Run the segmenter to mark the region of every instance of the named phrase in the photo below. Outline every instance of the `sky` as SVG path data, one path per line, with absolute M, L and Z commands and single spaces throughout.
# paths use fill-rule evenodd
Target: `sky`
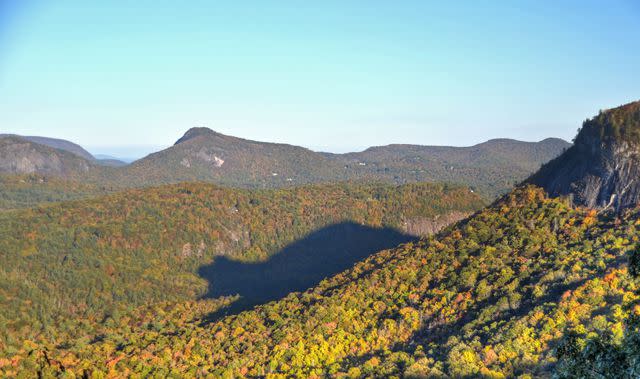
M 205 126 L 222 133 L 255 140 L 290 143 L 324 151 L 343 152 L 392 143 L 468 146 L 497 136 L 532 141 L 556 136 L 571 141 L 582 121 L 603 109 L 640 99 L 640 3 L 634 0 L 590 1 L 408 1 L 266 1 L 139 1 L 0 0 L 0 133 L 49 136 L 72 140 L 95 152 L 127 156 L 142 155 L 175 142 L 190 127 Z

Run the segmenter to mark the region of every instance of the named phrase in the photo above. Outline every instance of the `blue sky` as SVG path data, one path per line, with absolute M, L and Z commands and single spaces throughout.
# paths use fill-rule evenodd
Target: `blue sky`
M 141 154 L 158 146 L 170 145 L 192 126 L 206 126 L 223 133 L 258 140 L 290 143 L 330 151 L 358 150 L 367 146 L 394 143 L 468 145 L 499 136 L 535 141 L 551 136 L 571 139 L 582 121 L 601 109 L 640 99 L 640 5 L 635 1 L 470 1 L 466 2 L 404 1 L 136 1 L 0 0 L 0 132 L 60 137 L 78 142 L 94 152 L 114 152 L 122 155 Z

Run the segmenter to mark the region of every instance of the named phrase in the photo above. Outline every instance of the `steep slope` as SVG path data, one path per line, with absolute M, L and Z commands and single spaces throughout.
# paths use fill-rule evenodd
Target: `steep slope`
M 322 181 L 333 181 L 347 179 L 338 163 L 308 149 L 291 145 L 257 142 L 220 134 L 206 128 L 193 128 L 177 141 L 174 146 L 146 157 L 135 162 L 121 171 L 123 179 L 137 185 L 168 183 L 189 180 L 199 180 L 244 187 L 278 187 L 294 184 L 301 184 Z
M 600 208 L 608 208 L 618 211 L 635 206 L 640 200 L 640 100 L 616 108 L 603 111 L 592 119 L 585 121 L 575 140 L 574 145 L 558 158 L 545 165 L 541 170 L 531 177 L 528 181 L 544 188 L 552 195 L 564 195 L 571 194 L 575 203 L 581 205 Z
M 560 379 L 577 379 L 588 378 L 599 379 L 603 378 L 620 379 L 634 379 L 640 377 L 640 296 L 635 297 L 632 301 L 627 301 L 623 309 L 627 312 L 623 331 L 617 330 L 610 331 L 606 330 L 602 333 L 587 333 L 582 329 L 574 329 L 567 332 L 556 350 L 558 359 L 554 377 Z M 637 280 L 640 275 L 640 251 L 636 249 L 630 253 L 628 268 L 630 274 Z M 636 284 L 636 296 L 639 292 Z M 619 307 L 616 311 L 622 311 Z
M 32 142 L 17 136 L 6 136 L 0 138 L 0 174 L 27 174 L 36 173 L 60 177 L 77 177 L 81 175 L 86 175 L 91 169 L 93 164 L 85 159 L 67 151 L 58 149 Z
M 0 134 L 0 138 L 7 137 L 15 137 L 19 138 L 38 144 L 47 146 L 53 148 L 66 151 L 76 155 L 89 161 L 93 161 L 95 158 L 87 151 L 79 145 L 72 142 L 66 140 L 46 137 L 36 136 L 23 136 L 7 134 Z
M 68 324 L 78 318 L 89 324 L 112 314 L 150 303 L 236 295 L 243 296 L 233 305 L 238 309 L 257 303 L 279 298 L 293 290 L 303 290 L 344 269 L 374 252 L 415 238 L 409 231 L 419 231 L 428 219 L 434 228 L 442 217 L 463 217 L 481 206 L 483 202 L 466 188 L 427 184 L 398 186 L 382 185 L 330 185 L 301 187 L 284 190 L 232 190 L 205 184 L 182 184 L 125 192 L 85 201 L 68 202 L 25 210 L 0 212 L 0 309 L 0 350 L 21 344 L 24 339 L 46 338 L 63 330 L 87 331 L 84 327 Z

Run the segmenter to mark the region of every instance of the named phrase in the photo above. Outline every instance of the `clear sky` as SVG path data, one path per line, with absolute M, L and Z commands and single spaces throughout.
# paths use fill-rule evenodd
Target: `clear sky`
M 536 141 L 552 135 L 570 140 L 582 121 L 599 110 L 640 98 L 640 6 L 638 1 L 461 1 L 454 5 L 447 1 L 329 1 L 138 1 L 0 0 L 0 132 L 59 137 L 74 140 L 94 152 L 137 151 L 170 145 L 192 126 L 206 126 L 223 133 L 258 140 L 290 143 L 330 151 L 357 150 L 367 146 L 394 143 L 469 145 L 497 136 Z

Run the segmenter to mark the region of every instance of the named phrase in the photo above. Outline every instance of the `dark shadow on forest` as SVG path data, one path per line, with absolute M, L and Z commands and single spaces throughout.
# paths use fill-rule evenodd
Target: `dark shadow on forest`
M 290 244 L 264 262 L 250 263 L 235 261 L 225 257 L 217 257 L 212 264 L 201 267 L 198 271 L 199 275 L 207 280 L 209 285 L 205 298 L 217 298 L 223 296 L 240 295 L 241 299 L 225 309 L 209 316 L 205 322 L 213 321 L 224 315 L 235 314 L 256 305 L 279 299 L 294 291 L 303 291 L 318 284 L 321 280 L 352 267 L 355 263 L 379 251 L 391 248 L 403 243 L 415 241 L 416 237 L 404 234 L 392 228 L 375 228 L 351 222 L 344 222 L 325 227 L 309 234 L 304 238 Z

